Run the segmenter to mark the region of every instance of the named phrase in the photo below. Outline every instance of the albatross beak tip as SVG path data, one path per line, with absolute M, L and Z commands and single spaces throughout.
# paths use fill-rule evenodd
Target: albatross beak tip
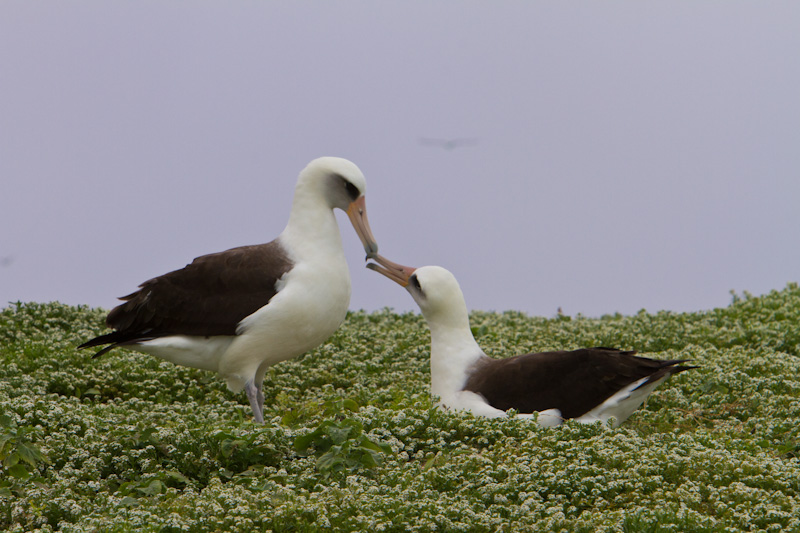
M 365 261 L 367 261 L 371 259 L 375 259 L 378 255 L 378 244 L 375 242 L 370 242 L 365 245 L 365 250 L 366 254 Z

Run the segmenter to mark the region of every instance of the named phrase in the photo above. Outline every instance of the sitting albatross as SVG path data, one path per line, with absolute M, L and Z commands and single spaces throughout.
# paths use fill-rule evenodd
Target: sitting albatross
M 544 426 L 560 425 L 566 418 L 585 423 L 606 422 L 613 418 L 615 427 L 624 422 L 659 384 L 671 375 L 695 367 L 680 365 L 687 360 L 657 360 L 634 356 L 635 352 L 601 347 L 568 351 L 533 353 L 502 359 L 494 359 L 487 356 L 476 342 L 471 332 L 466 304 L 457 280 L 448 270 L 437 266 L 427 266 L 416 269 L 399 265 L 376 254 L 372 258 L 378 262 L 366 265 L 405 287 L 419 306 L 431 332 L 431 393 L 439 398 L 443 407 L 469 411 L 476 415 L 488 417 L 506 416 L 506 410 L 514 408 L 525 418 L 537 413 L 537 422 Z
M 377 253 L 378 248 L 368 223 L 364 195 L 366 184 L 363 174 L 355 164 L 342 158 L 325 157 L 312 160 L 299 175 L 288 222 L 283 232 L 274 240 L 265 244 L 238 247 L 222 252 L 199 257 L 187 266 L 144 282 L 136 292 L 121 298 L 125 302 L 108 313 L 106 324 L 115 331 L 84 342 L 79 348 L 109 345 L 96 353 L 95 358 L 120 345 L 162 358 L 175 364 L 218 372 L 233 392 L 245 390 L 256 421 L 263 424 L 263 380 L 268 366 L 300 355 L 318 346 L 331 336 L 344 320 L 350 302 L 351 284 L 334 208 L 345 209 L 369 257 Z

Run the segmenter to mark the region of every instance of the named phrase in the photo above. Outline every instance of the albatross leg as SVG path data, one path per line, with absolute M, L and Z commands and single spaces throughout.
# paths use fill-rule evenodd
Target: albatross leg
M 263 416 L 263 408 L 265 399 L 264 397 L 263 388 L 260 384 L 257 389 L 257 398 L 258 402 L 259 410 L 262 414 L 262 418 Z
M 256 386 L 253 380 L 250 380 L 245 383 L 245 391 L 249 400 L 254 417 L 256 423 L 263 424 L 264 421 L 263 416 L 262 407 L 264 399 L 263 398 L 263 393 L 260 388 Z

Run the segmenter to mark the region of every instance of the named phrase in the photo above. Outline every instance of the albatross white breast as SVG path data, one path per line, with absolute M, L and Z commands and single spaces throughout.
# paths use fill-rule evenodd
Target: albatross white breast
M 560 425 L 566 418 L 588 423 L 613 420 L 616 427 L 626 420 L 658 385 L 671 375 L 695 367 L 681 365 L 687 360 L 657 360 L 635 356 L 635 352 L 602 347 L 565 351 L 526 354 L 504 359 L 492 359 L 484 353 L 473 337 L 463 294 L 455 278 L 449 271 L 437 266 L 427 266 L 416 269 L 396 264 L 376 254 L 367 266 L 404 286 L 418 304 L 431 332 L 431 393 L 439 397 L 442 406 L 460 410 L 467 410 L 479 416 L 494 417 L 506 416 L 506 411 L 513 408 L 524 417 L 536 416 L 539 424 L 547 426 Z
M 125 302 L 108 313 L 106 324 L 115 331 L 87 341 L 78 348 L 108 345 L 96 353 L 97 357 L 118 346 L 126 346 L 180 365 L 218 372 L 234 393 L 245 389 L 256 421 L 263 422 L 263 379 L 268 366 L 300 355 L 324 342 L 339 326 L 346 316 L 351 292 L 350 277 L 333 208 L 339 208 L 346 211 L 369 257 L 377 253 L 377 246 L 368 223 L 364 194 L 366 185 L 364 176 L 355 164 L 342 158 L 324 157 L 311 161 L 299 175 L 288 223 L 282 233 L 270 243 L 235 248 L 222 252 L 199 257 L 185 267 L 144 282 L 136 292 L 122 298 Z

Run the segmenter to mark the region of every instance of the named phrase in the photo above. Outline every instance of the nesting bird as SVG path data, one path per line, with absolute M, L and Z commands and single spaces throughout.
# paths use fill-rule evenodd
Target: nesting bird
M 185 267 L 145 281 L 136 292 L 121 298 L 125 302 L 108 313 L 106 324 L 115 331 L 84 342 L 79 348 L 107 345 L 93 356 L 98 357 L 115 347 L 122 346 L 159 357 L 175 364 L 217 372 L 234 392 L 245 390 L 256 421 L 262 424 L 264 399 L 262 385 L 267 368 L 282 361 L 296 357 L 318 346 L 330 337 L 345 319 L 350 300 L 351 284 L 338 226 L 333 210 L 338 207 L 346 212 L 369 257 L 377 253 L 378 248 L 368 222 L 364 195 L 367 182 L 358 167 L 347 159 L 324 157 L 311 161 L 299 175 L 288 222 L 282 233 L 270 243 L 241 247 L 199 257 Z
M 372 258 L 377 262 L 366 265 L 405 287 L 419 306 L 431 332 L 431 393 L 439 398 L 443 407 L 469 411 L 476 415 L 488 417 L 506 416 L 506 410 L 514 409 L 523 417 L 531 418 L 536 414 L 537 422 L 544 426 L 560 425 L 566 418 L 585 423 L 613 421 L 614 426 L 621 424 L 641 405 L 649 394 L 669 376 L 696 367 L 683 365 L 686 360 L 658 360 L 635 356 L 635 352 L 602 347 L 564 351 L 525 354 L 503 359 L 494 359 L 487 356 L 476 342 L 470 328 L 467 307 L 460 286 L 452 273 L 439 266 L 427 266 L 415 269 L 397 264 L 375 254 Z

